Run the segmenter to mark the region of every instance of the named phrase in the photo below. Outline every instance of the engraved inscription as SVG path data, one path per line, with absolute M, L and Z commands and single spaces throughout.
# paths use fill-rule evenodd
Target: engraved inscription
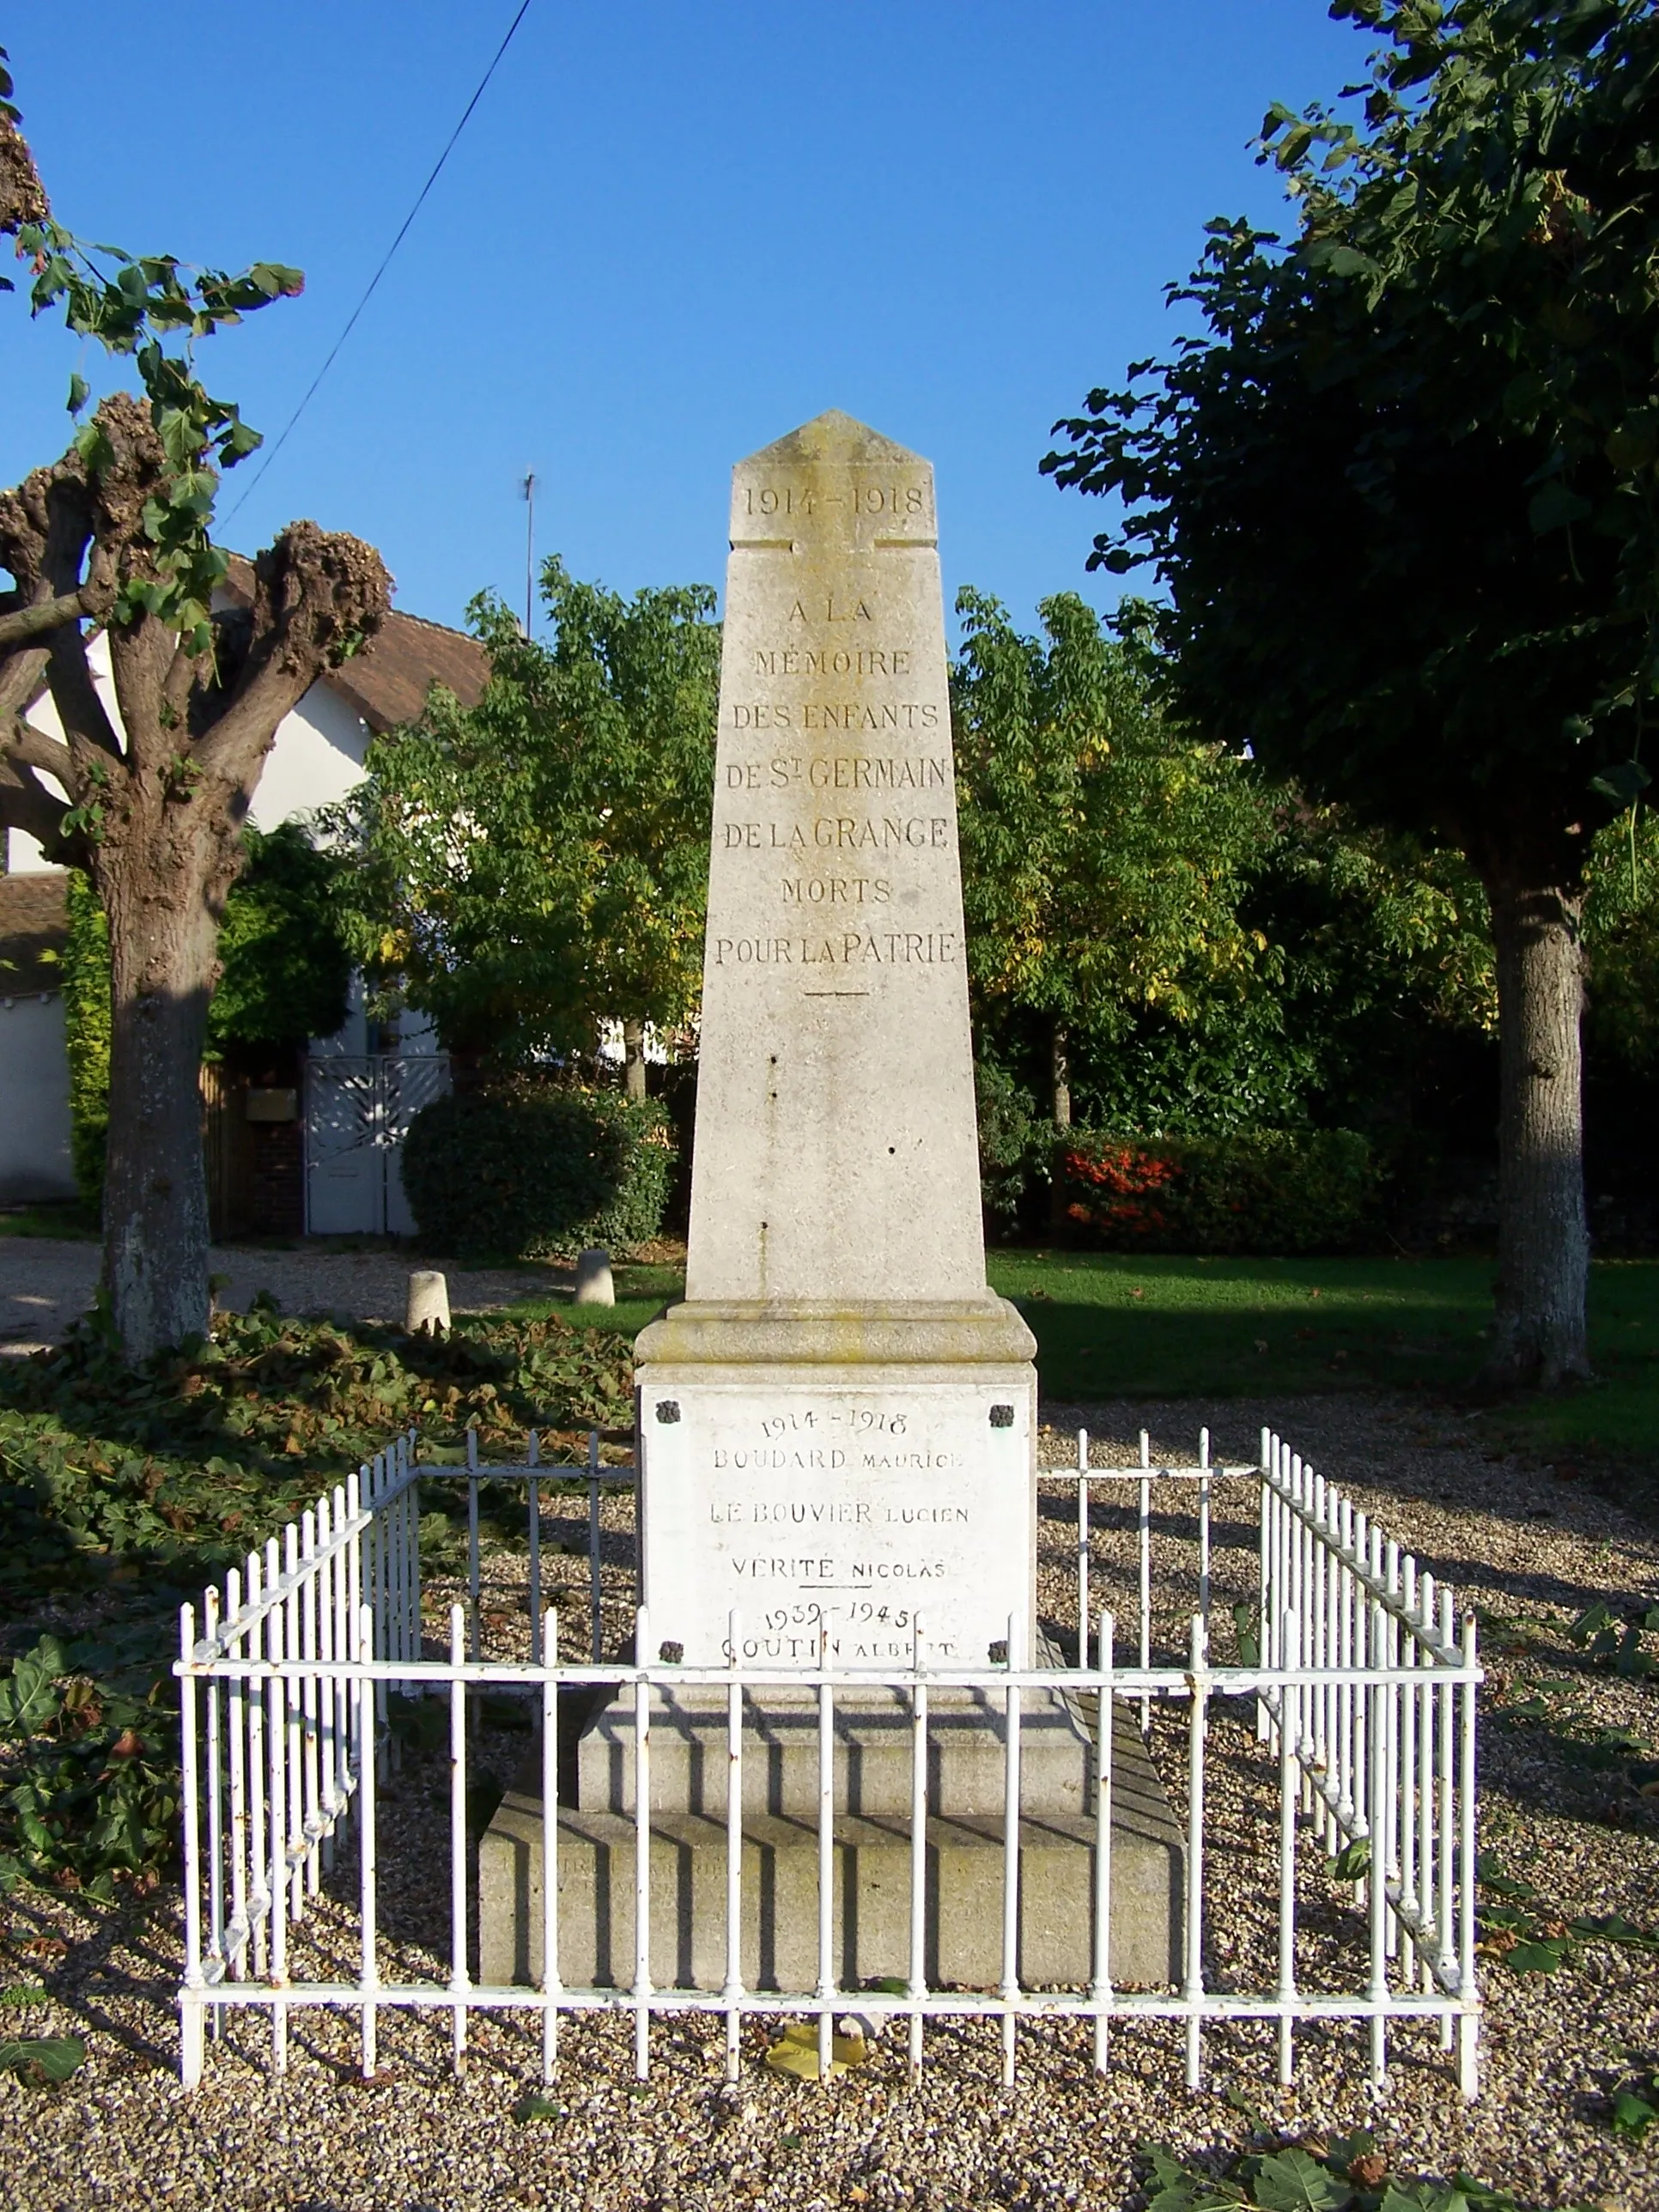
M 915 656 L 909 648 L 817 648 L 789 647 L 753 649 L 754 674 L 775 677 L 803 677 L 838 675 L 907 677 L 913 673 Z
M 959 957 L 960 939 L 957 933 L 939 932 L 848 931 L 834 937 L 718 937 L 713 944 L 714 966 L 925 966 L 953 964 Z
M 1024 1439 L 994 1437 L 987 1423 L 988 1393 L 927 1387 L 864 1395 L 846 1389 L 689 1393 L 690 1430 L 675 1430 L 673 1468 L 647 1468 L 647 1540 L 653 1627 L 684 1638 L 688 1656 L 709 1664 L 730 1653 L 729 1614 L 737 1610 L 744 1657 L 811 1666 L 822 1652 L 848 1663 L 910 1659 L 918 1630 L 935 1664 L 983 1650 L 986 1629 L 1023 1603 L 1025 1484 L 1007 1476 L 1023 1466 Z
M 780 732 L 799 727 L 806 732 L 841 731 L 873 733 L 936 731 L 941 725 L 941 709 L 936 702 L 831 702 L 775 701 L 758 702 L 732 702 L 730 727 L 738 730 Z
M 888 904 L 891 900 L 891 882 L 890 878 L 857 877 L 784 878 L 781 884 L 785 905 Z
M 769 762 L 727 762 L 725 780 L 727 789 L 786 789 L 804 785 L 816 790 L 922 790 L 947 787 L 950 781 L 949 762 L 945 758 L 883 758 L 854 755 L 801 757 L 775 757 Z
M 921 485 L 889 483 L 855 485 L 854 497 L 855 514 L 891 518 L 920 516 L 927 512 L 926 489 Z
M 722 826 L 725 848 L 804 853 L 811 850 L 942 850 L 949 848 L 949 818 L 938 817 L 819 817 L 809 824 L 753 822 L 727 822 Z
M 744 512 L 750 516 L 770 519 L 784 516 L 811 516 L 815 513 L 816 497 L 811 490 L 788 485 L 778 486 L 746 486 L 744 496 Z

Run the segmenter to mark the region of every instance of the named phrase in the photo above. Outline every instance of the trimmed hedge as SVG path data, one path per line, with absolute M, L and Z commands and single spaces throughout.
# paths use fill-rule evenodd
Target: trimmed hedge
M 423 1241 L 437 1252 L 532 1256 L 598 1244 L 620 1251 L 658 1235 L 672 1184 L 676 1152 L 668 1117 L 654 1101 L 633 1102 L 618 1091 L 520 1081 L 482 1091 L 450 1094 L 422 1109 L 411 1124 L 403 1155 L 403 1182 Z
M 1268 1131 L 1222 1136 L 1153 1139 L 1076 1131 L 1056 1147 L 1055 1167 L 1064 1217 L 1079 1241 L 1109 1249 L 1200 1254 L 1289 1255 L 1343 1250 L 1362 1243 L 1376 1211 L 1379 1186 L 1377 1168 L 1366 1139 L 1352 1131 Z

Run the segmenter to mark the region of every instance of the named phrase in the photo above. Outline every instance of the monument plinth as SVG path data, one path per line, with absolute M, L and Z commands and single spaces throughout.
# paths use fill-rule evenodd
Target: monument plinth
M 686 1291 L 636 1342 L 641 1577 L 654 1658 L 703 1667 L 726 1664 L 736 1613 L 743 1660 L 769 1669 L 908 1666 L 918 1645 L 933 1665 L 985 1666 L 1014 1633 L 1014 1662 L 1028 1659 L 1036 1595 L 1036 1344 L 1023 1321 L 986 1283 L 946 660 L 933 474 L 925 460 L 834 411 L 738 464 L 733 477 Z M 911 1732 L 903 1694 L 878 1688 L 836 1692 L 837 1946 L 846 1984 L 907 1972 Z M 656 1701 L 651 1724 L 653 1888 L 666 1973 L 702 1987 L 724 1955 L 726 1692 L 689 1688 Z M 994 1696 L 934 1692 L 929 1748 L 930 1948 L 951 1980 L 998 1980 L 1004 1716 Z M 744 1875 L 755 1973 L 771 1986 L 802 1986 L 817 1875 L 817 1735 L 812 1692 L 784 1685 L 748 1693 Z M 1022 1971 L 1029 1981 L 1085 1980 L 1091 1972 L 1091 1740 L 1071 1699 L 1027 1692 L 1022 1715 Z M 562 1969 L 568 1981 L 611 1979 L 611 1962 L 631 1960 L 633 1692 L 602 1709 L 579 1745 L 577 1807 L 561 1818 Z M 1137 1735 L 1115 1731 L 1114 1973 L 1158 1981 L 1172 1974 L 1181 1846 Z M 483 1978 L 511 1982 L 538 1970 L 541 1820 L 533 1796 L 510 1792 L 482 1850 Z

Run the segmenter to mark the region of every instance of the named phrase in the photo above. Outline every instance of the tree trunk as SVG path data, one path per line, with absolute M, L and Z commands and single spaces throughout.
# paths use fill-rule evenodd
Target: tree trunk
M 1496 951 L 1501 1054 L 1499 1257 L 1494 1334 L 1486 1374 L 1496 1382 L 1548 1388 L 1589 1376 L 1585 1318 L 1589 1245 L 1583 1194 L 1581 1069 L 1582 957 L 1580 947 L 1581 891 L 1488 882 Z
M 1058 1020 L 1052 1025 L 1050 1041 L 1050 1073 L 1053 1121 L 1056 1130 L 1063 1135 L 1072 1127 L 1072 1101 L 1069 1078 L 1068 1034 Z M 1065 1148 L 1062 1141 L 1052 1146 L 1048 1200 L 1049 1234 L 1056 1243 L 1066 1239 L 1068 1225 L 1065 1210 L 1066 1195 L 1060 1159 Z
M 1051 1033 L 1051 1075 L 1054 1122 L 1058 1129 L 1067 1130 L 1072 1127 L 1072 1099 L 1069 1079 L 1069 1042 L 1067 1031 L 1056 1021 Z
M 124 1352 L 132 1364 L 209 1328 L 207 1193 L 203 1157 L 199 1073 L 207 1010 L 216 973 L 217 921 L 204 895 L 207 858 L 180 838 L 161 868 L 142 848 L 104 856 L 100 886 L 110 921 L 111 973 L 110 1113 L 105 1190 L 105 1283 Z
M 645 1056 L 645 1025 L 641 1019 L 629 1017 L 623 1019 L 623 1027 L 624 1051 L 624 1083 L 626 1094 L 630 1099 L 642 1101 L 647 1097 L 647 1065 Z

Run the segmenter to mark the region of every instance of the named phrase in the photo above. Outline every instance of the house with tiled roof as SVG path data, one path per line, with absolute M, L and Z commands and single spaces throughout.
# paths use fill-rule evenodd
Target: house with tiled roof
M 447 1077 L 431 1032 L 406 1024 L 399 1036 L 369 1022 L 358 994 L 345 1026 L 334 1038 L 313 1040 L 291 1066 L 273 1066 L 258 1083 L 207 1079 L 210 1189 L 218 1234 L 404 1231 L 409 1224 L 395 1158 L 400 1127 Z M 25 832 L 6 830 L 0 898 L 0 1206 L 74 1197 L 60 962 L 67 932 L 64 875 Z M 254 826 L 267 830 L 339 801 L 361 781 L 369 738 L 416 716 L 434 683 L 473 705 L 488 678 L 487 656 L 475 638 L 395 610 L 360 653 L 318 679 L 279 726 L 249 812 Z M 118 728 L 106 640 L 94 635 L 88 650 L 94 682 Z M 251 599 L 251 565 L 234 556 L 222 599 L 232 604 Z M 29 718 L 53 737 L 62 733 L 48 691 L 29 708 Z

